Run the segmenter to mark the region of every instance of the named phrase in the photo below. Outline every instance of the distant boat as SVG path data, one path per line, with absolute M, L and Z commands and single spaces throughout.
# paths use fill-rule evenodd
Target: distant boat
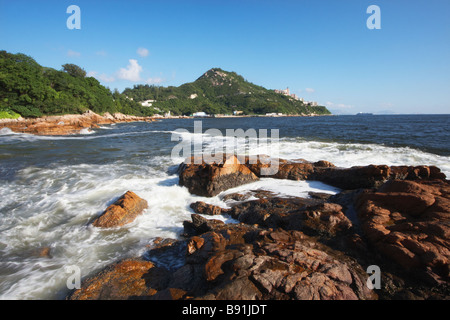
M 360 112 L 355 115 L 373 115 L 373 113 L 366 113 Z

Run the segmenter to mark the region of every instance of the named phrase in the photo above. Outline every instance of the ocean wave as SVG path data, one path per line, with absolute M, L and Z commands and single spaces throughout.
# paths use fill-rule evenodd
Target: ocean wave
M 211 136 L 207 139 L 203 140 L 204 150 L 220 150 L 224 151 L 229 150 L 233 150 L 238 154 L 255 155 L 262 154 L 266 154 L 276 158 L 280 158 L 289 160 L 302 159 L 313 162 L 321 160 L 327 160 L 340 167 L 364 166 L 373 164 L 380 165 L 398 166 L 403 165 L 417 166 L 422 165 L 431 165 L 439 167 L 447 176 L 450 176 L 450 157 L 435 154 L 409 147 L 396 147 L 379 144 L 346 143 L 334 142 L 328 142 L 309 140 L 300 137 L 294 138 L 285 138 L 275 139 L 271 138 L 263 139 L 252 139 L 231 137 Z
M 88 135 L 93 134 L 96 132 L 93 130 L 88 128 L 84 128 L 80 130 L 79 134 L 82 135 Z
M 14 132 L 9 128 L 5 127 L 5 128 L 0 129 L 0 136 L 6 136 L 14 135 L 18 134 Z
M 53 166 L 46 168 L 28 167 L 18 171 L 15 180 L 9 183 L 0 183 L 0 193 L 9 195 L 0 205 L 1 216 L 0 248 L 1 260 L 0 267 L 5 267 L 0 282 L 0 299 L 55 299 L 55 294 L 64 290 L 68 275 L 65 271 L 65 266 L 77 265 L 85 276 L 99 270 L 112 262 L 125 257 L 143 255 L 146 244 L 150 244 L 155 237 L 177 238 L 183 230 L 183 221 L 189 220 L 192 213 L 189 204 L 196 201 L 203 201 L 224 207 L 228 205 L 220 199 L 223 194 L 210 198 L 202 197 L 190 194 L 186 188 L 178 185 L 178 176 L 156 168 L 155 165 L 148 166 L 112 163 L 101 165 L 84 164 L 65 166 Z M 119 229 L 111 231 L 100 230 L 88 225 L 89 221 L 96 217 L 110 204 L 129 189 L 149 202 L 149 208 L 132 223 Z M 335 188 L 298 181 L 277 181 L 275 185 L 273 179 L 267 178 L 255 183 L 229 190 L 226 192 L 242 192 L 254 189 L 263 189 L 287 196 L 297 196 L 306 195 L 308 191 L 336 192 Z M 50 247 L 51 259 L 34 255 L 33 251 L 43 247 Z M 154 158 L 154 164 L 173 165 L 173 161 L 169 156 Z M 226 216 L 213 217 L 226 222 L 237 222 Z M 6 268 L 3 261 L 15 261 L 17 265 Z

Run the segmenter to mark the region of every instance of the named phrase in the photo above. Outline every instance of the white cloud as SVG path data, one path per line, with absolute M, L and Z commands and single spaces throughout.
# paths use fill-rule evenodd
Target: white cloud
M 87 77 L 93 77 L 100 81 L 108 83 L 116 81 L 114 80 L 116 79 L 112 76 L 109 76 L 103 73 L 104 74 L 98 74 L 98 72 L 96 71 L 91 71 L 87 73 Z
M 149 50 L 145 48 L 141 48 L 143 47 L 137 49 L 137 54 L 142 57 L 147 57 L 149 54 Z
M 157 77 L 158 78 L 149 78 L 146 80 L 146 84 L 157 84 L 161 83 L 165 81 L 165 79 Z
M 307 88 L 304 90 L 308 93 L 314 93 L 315 91 L 315 89 L 311 88 Z
M 80 57 L 81 55 L 81 53 L 74 51 L 69 49 L 67 52 L 67 56 L 70 57 Z
M 107 52 L 104 50 L 99 50 L 101 51 L 97 51 L 96 54 L 96 55 L 104 57 L 107 56 Z
M 140 74 L 143 70 L 141 66 L 139 65 L 137 60 L 133 59 L 129 59 L 129 64 L 126 68 L 122 68 L 118 71 L 117 76 L 120 79 L 132 81 L 134 82 L 141 81 Z
M 331 102 L 326 102 L 326 106 L 331 108 L 344 109 L 350 109 L 354 107 L 352 105 L 348 105 L 340 103 L 338 104 Z
M 98 80 L 105 82 L 114 82 L 115 80 L 116 79 L 112 76 L 109 76 L 105 74 L 101 74 L 98 76 Z

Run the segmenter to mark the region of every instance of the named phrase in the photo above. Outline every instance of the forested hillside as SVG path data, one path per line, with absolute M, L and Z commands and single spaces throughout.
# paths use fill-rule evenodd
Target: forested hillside
M 286 95 L 280 94 L 249 82 L 234 72 L 227 72 L 217 67 L 206 72 L 194 82 L 184 84 L 178 87 L 162 87 L 146 85 L 137 85 L 132 88 L 125 89 L 123 93 L 136 101 L 155 100 L 152 106 L 158 111 L 170 111 L 174 114 L 181 114 L 188 115 L 192 113 L 201 111 L 211 114 L 231 114 L 234 110 L 242 111 L 246 114 L 261 114 L 272 113 L 295 114 L 331 114 L 324 106 L 313 107 Z
M 61 71 L 41 66 L 32 58 L 23 54 L 12 54 L 5 51 L 0 51 L 0 116 L 4 118 L 15 118 L 20 115 L 24 117 L 39 117 L 44 115 L 77 114 L 90 110 L 100 114 L 107 112 L 113 113 L 118 112 L 141 116 L 152 115 L 153 111 L 142 106 L 138 103 L 128 99 L 117 91 L 113 93 L 107 88 L 103 86 L 94 77 L 86 77 L 86 72 L 81 68 L 72 64 L 64 64 Z
M 87 77 L 85 70 L 75 64 L 64 64 L 60 70 L 41 66 L 32 58 L 24 54 L 13 54 L 0 50 L 0 118 L 35 117 L 46 115 L 79 114 L 89 110 L 99 114 L 119 112 L 125 114 L 140 116 L 150 116 L 156 113 L 164 113 L 170 111 L 172 115 L 188 115 L 202 111 L 208 114 L 231 114 L 236 110 L 249 115 L 255 114 L 278 113 L 295 115 L 322 114 L 331 114 L 323 105 L 314 107 L 290 97 L 248 82 L 241 76 L 233 72 L 227 72 L 217 68 L 209 70 L 194 82 L 184 84 L 178 87 L 164 87 L 145 85 L 136 85 L 132 88 L 126 88 L 122 94 L 116 90 L 114 92 L 100 84 L 98 80 L 92 77 Z M 151 107 L 144 107 L 139 103 L 148 100 L 154 100 Z

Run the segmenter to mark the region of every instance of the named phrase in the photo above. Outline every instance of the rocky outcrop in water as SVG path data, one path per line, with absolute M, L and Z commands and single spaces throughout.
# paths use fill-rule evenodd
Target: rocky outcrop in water
M 180 185 L 187 187 L 192 194 L 211 197 L 230 188 L 255 181 L 262 177 L 268 177 L 278 179 L 321 181 L 332 186 L 347 190 L 378 187 L 389 180 L 445 179 L 445 175 L 435 166 L 393 166 L 379 165 L 359 166 L 348 168 L 340 168 L 327 161 L 309 162 L 302 159 L 297 160 L 271 159 L 261 154 L 256 161 L 248 157 L 224 156 L 222 164 L 213 163 L 209 164 L 192 156 L 188 164 L 182 163 L 179 168 Z M 270 175 L 264 174 L 264 169 L 271 173 Z
M 146 276 L 154 266 L 152 262 L 136 259 L 131 259 L 118 262 L 106 268 L 91 278 L 83 282 L 83 288 L 73 292 L 70 297 L 71 300 L 124 300 L 135 297 L 145 296 L 149 296 L 157 292 L 146 284 Z
M 281 300 L 316 299 L 450 299 L 450 251 L 450 183 L 437 167 L 426 166 L 410 167 L 368 166 L 364 167 L 338 168 L 325 161 L 310 163 L 300 160 L 293 162 L 283 162 L 278 178 L 318 180 L 348 189 L 337 194 L 311 193 L 309 198 L 290 197 L 283 198 L 265 190 L 254 190 L 220 196 L 230 207 L 224 208 L 199 201 L 189 205 L 196 213 L 183 223 L 184 231 L 181 240 L 162 240 L 140 257 L 119 262 L 108 267 L 101 272 L 83 281 L 82 288 L 71 293 L 69 299 L 149 299 L 153 300 L 204 299 L 250 300 L 255 299 Z M 261 167 L 244 162 L 227 162 L 223 164 L 196 164 L 180 166 L 180 178 L 192 193 L 211 196 L 232 187 L 259 179 Z M 369 289 L 367 267 L 375 265 L 381 269 L 381 288 Z M 239 220 L 239 224 L 228 224 L 214 217 L 224 215 Z
M 375 165 L 371 165 L 367 166 L 359 166 L 348 168 L 320 168 L 313 173 L 309 178 L 311 180 L 317 180 L 344 190 L 350 190 L 364 188 L 371 188 L 378 187 L 390 180 L 412 180 L 445 179 L 445 175 L 436 166 L 397 166 Z
M 132 222 L 148 207 L 147 201 L 141 198 L 133 192 L 128 191 L 115 202 L 106 209 L 98 218 L 93 221 L 92 225 L 99 228 L 112 228 L 122 226 Z
M 214 196 L 225 190 L 258 180 L 258 177 L 248 168 L 243 164 L 240 163 L 236 156 L 232 156 L 228 157 L 224 156 L 222 161 L 209 163 L 195 157 L 190 158 L 188 163 L 183 163 L 180 167 L 179 171 L 180 185 L 187 187 L 190 193 L 202 196 Z

